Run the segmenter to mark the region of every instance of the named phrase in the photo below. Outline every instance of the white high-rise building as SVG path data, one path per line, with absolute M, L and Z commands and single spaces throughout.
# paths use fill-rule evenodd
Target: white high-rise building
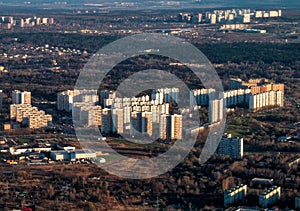
M 203 14 L 202 13 L 198 13 L 198 23 L 201 23 L 202 21 Z
M 130 123 L 131 111 L 131 107 L 127 106 L 123 108 L 124 112 L 124 124 L 126 124 Z
M 210 20 L 210 24 L 216 24 L 217 20 L 217 15 L 215 14 L 211 14 Z
M 214 99 L 209 102 L 208 114 L 209 122 L 211 123 L 215 123 L 223 120 L 224 116 L 224 99 Z
M 4 91 L 0 90 L 0 110 L 2 108 L 3 98 L 3 92 Z
M 256 94 L 251 94 L 249 97 L 249 108 L 253 110 L 257 110 L 268 106 L 276 106 L 283 107 L 284 105 L 284 95 L 283 91 L 279 90 L 278 91 L 274 91 L 264 92 Z
M 250 23 L 251 21 L 251 15 L 249 14 L 244 14 L 243 17 L 243 23 Z
M 162 107 L 161 108 L 160 112 L 161 110 L 161 114 L 169 114 L 169 112 L 170 104 L 168 103 L 166 103 L 161 105 L 158 107 Z

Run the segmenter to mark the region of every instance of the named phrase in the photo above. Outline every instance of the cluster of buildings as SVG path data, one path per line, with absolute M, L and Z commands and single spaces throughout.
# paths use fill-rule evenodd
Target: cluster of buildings
M 76 90 L 68 90 L 57 94 L 57 109 L 60 111 L 65 111 L 70 112 L 73 110 L 74 102 L 79 102 L 88 103 L 91 105 L 95 105 L 99 102 L 99 98 L 97 90 L 80 90 L 82 91 Z
M 11 16 L 2 16 L 0 19 L 0 27 L 4 29 L 10 29 L 14 26 L 18 26 L 22 28 L 25 27 L 31 27 L 41 25 L 50 25 L 54 24 L 54 18 L 40 17 L 35 16 L 33 17 L 22 18 L 18 18 Z
M 247 185 L 242 184 L 227 190 L 224 193 L 224 207 L 227 207 L 233 204 L 241 201 L 244 200 L 247 194 Z M 281 188 L 277 186 L 273 186 L 267 189 L 266 189 L 259 194 L 259 206 L 263 208 L 267 208 L 269 206 L 273 205 L 280 199 L 281 193 Z
M 266 79 L 250 79 L 249 81 L 245 82 L 240 79 L 231 79 L 230 82 L 230 89 L 246 89 L 250 90 L 248 105 L 249 108 L 255 110 L 270 106 L 276 106 L 283 107 L 284 105 L 284 84 L 279 84 L 271 83 Z
M 195 15 L 191 13 L 179 13 L 178 16 L 178 21 L 180 22 L 195 23 L 208 23 L 212 24 L 223 23 L 251 23 L 252 18 L 253 19 L 266 18 L 270 18 L 281 17 L 282 15 L 282 11 L 280 10 L 273 10 L 265 11 L 261 10 L 241 9 L 230 9 L 226 10 L 216 10 L 210 11 L 203 13 L 199 13 Z
M 245 82 L 240 79 L 231 79 L 229 90 L 222 92 L 217 92 L 213 89 L 198 89 L 190 91 L 190 105 L 180 110 L 175 111 L 173 106 L 176 107 L 179 94 L 179 88 L 164 88 L 153 91 L 140 97 L 117 97 L 115 91 L 106 90 L 98 92 L 97 90 L 68 90 L 57 94 L 57 108 L 61 111 L 73 112 L 73 120 L 83 126 L 90 127 L 95 126 L 100 127 L 103 134 L 128 134 L 135 137 L 140 136 L 159 137 L 165 140 L 180 139 L 188 131 L 183 131 L 182 124 L 182 120 L 189 116 L 191 111 L 196 110 L 200 107 L 208 107 L 208 119 L 210 124 L 218 123 L 223 120 L 227 108 L 232 108 L 237 106 L 246 107 L 255 111 L 267 107 L 284 105 L 284 85 L 271 83 L 265 79 L 251 79 Z M 228 142 L 239 142 L 239 152 L 231 152 L 227 147 L 220 147 L 220 153 L 227 154 L 237 157 L 242 157 L 242 139 L 232 139 L 227 136 Z M 196 129 L 200 127 L 198 123 Z
M 122 134 L 129 134 L 134 137 L 141 136 L 153 137 L 153 136 L 168 140 L 182 138 L 182 115 L 170 113 L 170 103 L 176 103 L 179 91 L 178 88 L 166 88 L 153 91 L 150 96 L 148 95 L 137 97 L 131 97 L 117 98 L 114 91 L 101 91 L 98 96 L 96 91 L 88 90 L 90 91 L 72 91 L 70 90 L 62 92 L 57 95 L 57 106 L 58 110 L 73 111 L 73 120 L 84 126 L 97 126 L 101 127 L 101 132 L 108 135 L 113 133 Z
M 12 90 L 12 104 L 26 104 L 30 105 L 31 103 L 31 92 L 23 91 L 23 92 L 18 90 L 14 90 L 13 92 Z
M 284 84 L 277 84 L 271 83 L 265 79 L 251 79 L 246 82 L 239 79 L 231 79 L 230 82 L 229 89 L 223 93 L 218 93 L 213 89 L 198 89 L 190 91 L 190 97 L 191 107 L 198 106 L 208 106 L 210 103 L 209 110 L 209 118 L 211 122 L 216 122 L 222 120 L 223 112 L 223 107 L 228 108 L 239 106 L 246 107 L 254 111 L 268 107 L 276 106 L 283 107 L 284 105 Z M 209 100 L 217 94 L 219 96 L 220 100 Z
M 31 105 L 31 93 L 26 91 L 22 92 L 18 90 L 14 90 L 13 92 L 12 90 L 12 103 L 10 106 L 10 119 L 15 121 L 23 126 L 29 127 L 31 129 L 37 129 L 49 126 L 52 122 L 52 116 L 48 114 L 45 114 L 45 111 L 40 110 L 36 107 Z M 5 124 L 3 129 L 7 130 L 11 129 L 11 125 L 9 124 Z
M 41 143 L 35 144 L 30 146 L 26 144 L 22 145 L 18 145 L 14 142 L 15 146 L 10 146 L 6 143 L 10 142 L 4 136 L 4 141 L 0 141 L 1 147 L 1 153 L 6 153 L 12 155 L 14 159 L 5 160 L 7 164 L 14 165 L 21 163 L 27 163 L 28 165 L 39 164 L 49 164 L 55 161 L 66 161 L 68 162 L 93 160 L 97 159 L 101 164 L 107 161 L 103 158 L 98 156 L 110 155 L 107 153 L 97 152 L 93 152 L 81 149 L 77 149 L 73 146 L 61 144 L 45 143 Z
M 219 30 L 224 32 L 225 30 L 225 32 L 230 31 L 235 31 L 249 33 L 258 33 L 263 34 L 267 33 L 267 30 L 263 29 L 254 29 L 248 28 L 248 24 L 240 23 L 235 24 L 231 23 L 232 24 L 223 24 L 219 29 Z

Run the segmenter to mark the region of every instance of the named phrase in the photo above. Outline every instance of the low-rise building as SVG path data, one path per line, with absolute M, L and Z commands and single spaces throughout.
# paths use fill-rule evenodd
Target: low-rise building
M 94 152 L 90 152 L 83 150 L 76 150 L 68 152 L 70 153 L 70 160 L 74 160 L 87 159 L 96 158 L 96 153 Z
M 258 188 L 267 187 L 271 187 L 273 184 L 273 179 L 259 178 L 253 178 L 250 183 L 250 186 L 253 187 L 260 187 Z
M 74 160 L 89 159 L 96 158 L 96 154 L 95 152 L 91 152 L 83 150 L 73 150 L 67 151 L 63 150 L 60 150 L 56 151 L 52 151 L 50 154 L 51 159 L 55 161 L 69 161 Z
M 259 196 L 259 205 L 264 208 L 267 208 L 268 206 L 273 204 L 277 202 L 281 195 L 281 188 L 276 186 L 272 186 L 272 187 L 262 192 Z
M 247 185 L 240 184 L 242 185 L 239 185 L 230 189 L 226 190 L 224 194 L 224 207 L 228 207 L 231 204 L 240 200 L 244 199 L 247 194 Z
M 61 161 L 70 160 L 69 152 L 67 151 L 60 150 L 58 151 L 52 151 L 50 154 L 50 158 L 55 161 Z

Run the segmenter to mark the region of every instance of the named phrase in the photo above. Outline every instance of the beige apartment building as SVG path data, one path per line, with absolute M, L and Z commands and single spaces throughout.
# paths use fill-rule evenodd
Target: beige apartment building
M 46 115 L 44 111 L 40 110 L 39 111 L 37 107 L 34 107 L 28 104 L 14 104 L 10 105 L 10 119 L 29 127 L 29 128 L 33 129 L 37 129 L 49 126 L 51 124 L 52 120 L 52 116 L 50 115 Z

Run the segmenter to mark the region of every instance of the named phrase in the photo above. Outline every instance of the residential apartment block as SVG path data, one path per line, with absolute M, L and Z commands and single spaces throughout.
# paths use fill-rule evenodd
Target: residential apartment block
M 22 92 L 18 90 L 14 90 L 13 92 L 12 90 L 12 104 L 29 104 L 30 106 L 31 102 L 31 92 L 27 92 L 27 91 Z
M 271 83 L 266 79 L 251 79 L 246 82 L 239 79 L 230 79 L 229 91 L 224 91 L 223 95 L 215 99 L 216 91 L 212 89 L 202 89 L 192 90 L 190 93 L 190 107 L 199 106 L 208 106 L 209 110 L 209 118 L 211 123 L 222 120 L 219 116 L 222 116 L 222 103 L 225 108 L 230 108 L 238 106 L 247 107 L 250 109 L 255 111 L 266 107 L 275 106 L 284 107 L 284 84 L 277 84 Z M 220 101 L 224 98 L 224 102 Z
M 243 157 L 244 149 L 243 142 L 243 138 L 233 138 L 232 139 L 231 134 L 228 134 L 222 138 L 217 149 L 216 154 L 223 155 L 229 155 L 230 157 L 237 158 L 241 158 Z
M 277 202 L 281 195 L 281 188 L 276 186 L 272 186 L 271 188 L 267 189 L 268 190 L 262 192 L 259 196 L 259 205 L 264 208 L 267 208 L 268 206 L 273 204 Z
M 96 90 L 68 90 L 57 94 L 57 109 L 61 111 L 65 111 L 70 112 L 72 111 L 74 102 L 79 102 L 90 103 L 90 105 L 95 105 L 98 103 L 99 99 L 99 97 Z
M 51 124 L 52 120 L 52 116 L 44 113 L 44 111 L 40 110 L 39 111 L 37 107 L 34 107 L 28 104 L 11 104 L 10 107 L 10 119 L 15 121 L 25 126 L 27 126 L 32 129 L 37 129 L 49 126 Z
M 0 110 L 2 108 L 3 98 L 3 92 L 4 91 L 0 90 Z
M 245 198 L 247 194 L 247 185 L 244 185 L 242 184 L 225 191 L 224 196 L 224 207 L 227 207 L 235 202 L 237 202 Z

